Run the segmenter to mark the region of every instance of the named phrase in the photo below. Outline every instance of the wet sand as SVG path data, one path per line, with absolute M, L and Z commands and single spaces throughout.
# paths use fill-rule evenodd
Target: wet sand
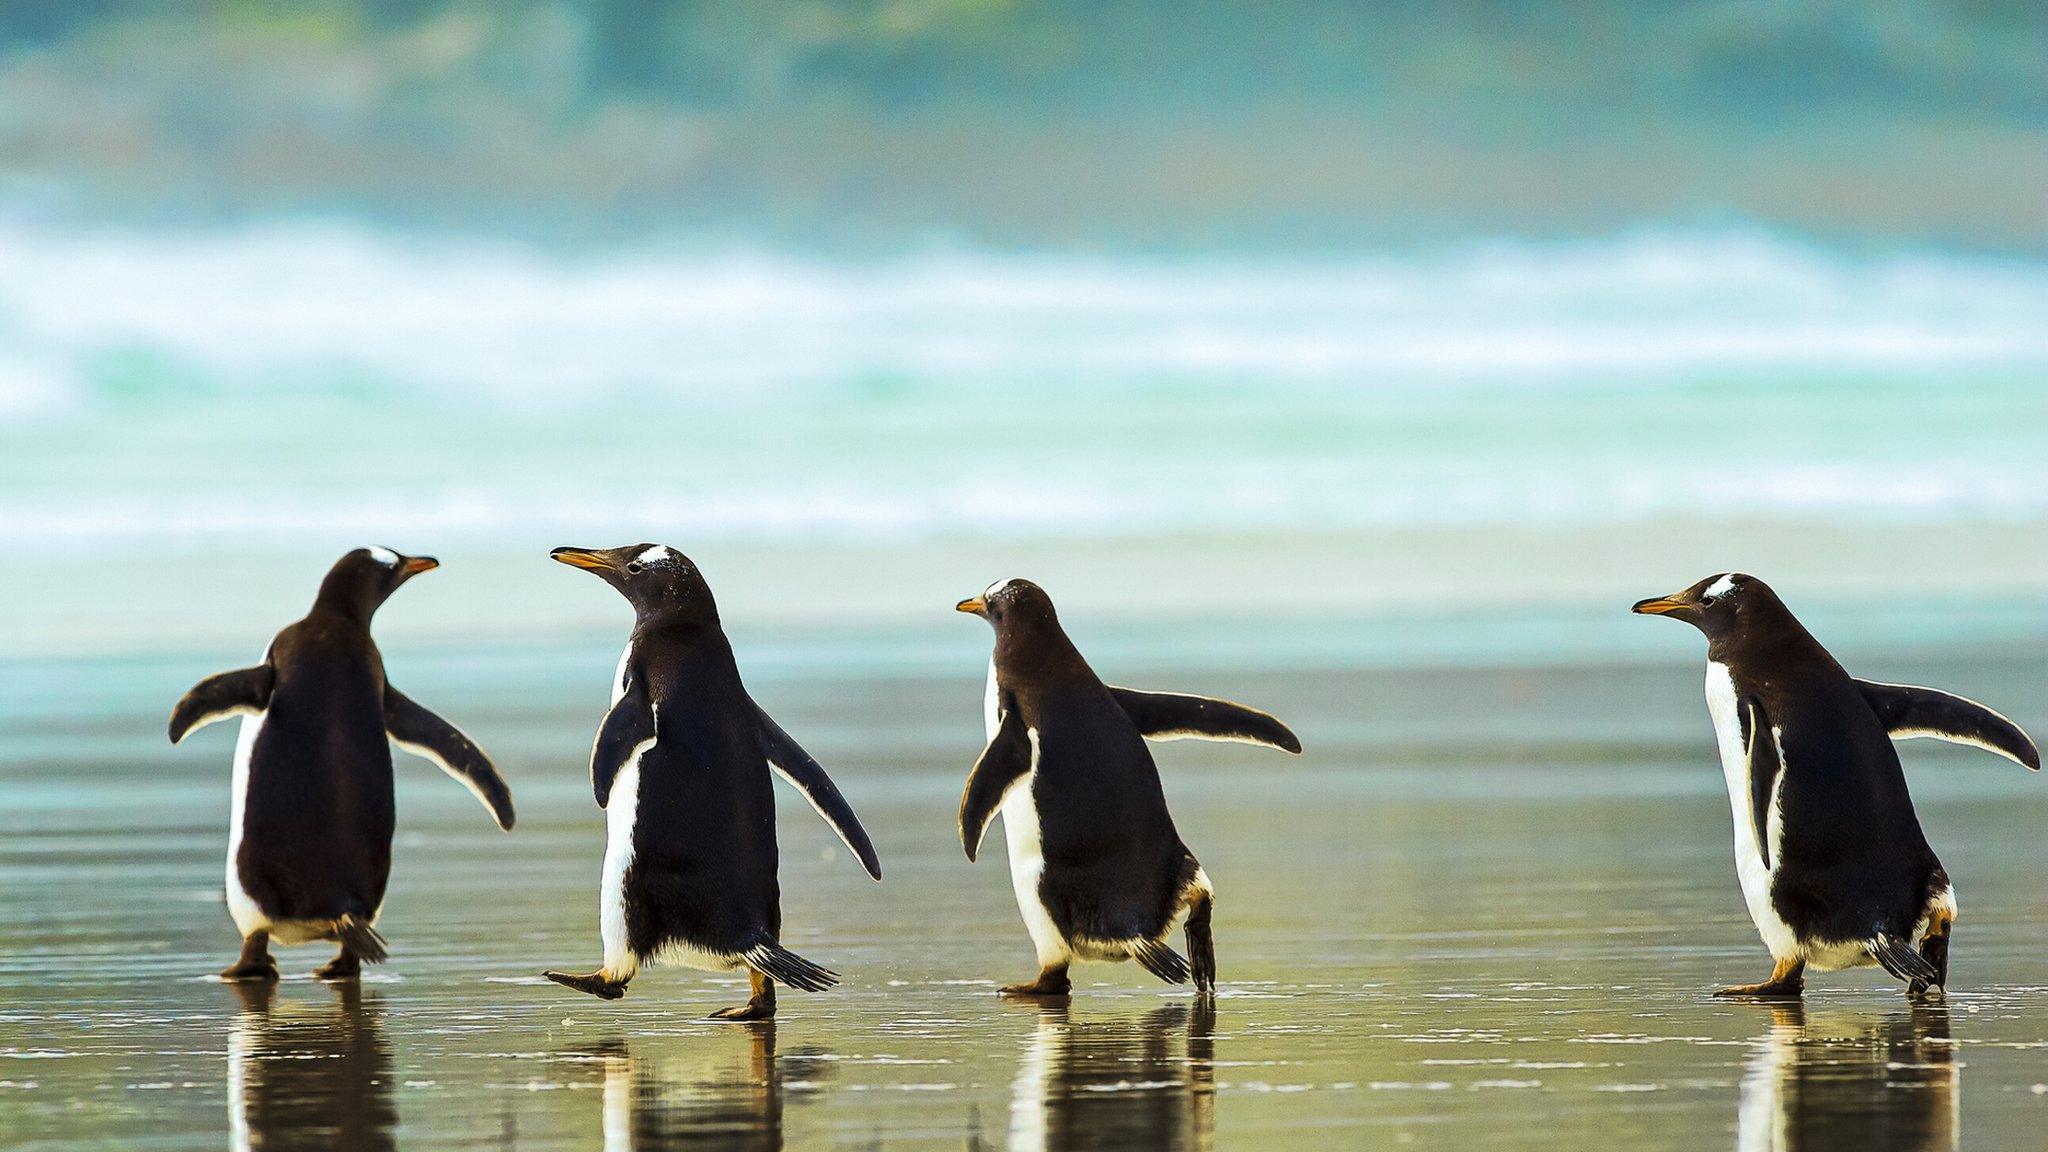
M 744 981 L 678 969 L 651 970 L 616 1004 L 583 998 L 540 980 L 540 967 L 594 964 L 602 817 L 589 798 L 582 765 L 614 650 L 596 647 L 558 665 L 491 652 L 393 655 L 394 677 L 491 747 L 519 793 L 520 829 L 501 836 L 467 794 L 422 762 L 402 760 L 396 873 L 382 923 L 393 958 L 351 991 L 311 982 L 325 946 L 281 950 L 282 986 L 254 994 L 211 981 L 236 945 L 220 896 L 231 724 L 165 748 L 160 716 L 206 659 L 68 665 L 18 696 L 0 756 L 0 1133 L 16 1148 L 922 1148 L 1703 1148 L 2036 1148 L 2048 1107 L 2048 887 L 2042 884 L 2048 783 L 1995 759 L 1920 742 L 1903 745 L 1925 825 L 1961 892 L 1953 988 L 1944 1006 L 1915 1008 L 1877 971 L 1816 976 L 1803 1009 L 1716 1002 L 1705 993 L 1768 969 L 1732 876 L 1727 809 L 1693 665 L 1411 671 L 1104 668 L 1127 683 L 1229 694 L 1285 713 L 1310 748 L 1301 760 L 1243 746 L 1162 745 L 1156 751 L 1181 830 L 1217 882 L 1220 995 L 1212 1012 L 1129 965 L 1081 967 L 1069 1005 L 1004 1004 L 992 988 L 1033 968 L 1000 853 L 969 866 L 951 828 L 961 780 L 979 748 L 979 676 L 872 675 L 799 659 L 753 677 L 757 696 L 832 769 L 881 847 L 888 882 L 870 884 L 798 797 L 784 793 L 781 817 L 786 943 L 847 976 L 833 993 L 784 995 L 773 1026 L 707 1024 L 700 1016 L 743 998 Z M 1948 657 L 1870 654 L 1856 668 L 1982 695 L 2039 732 L 2048 724 L 2048 657 L 2021 645 Z M 47 703 L 70 682 L 102 684 L 101 705 L 65 711 Z

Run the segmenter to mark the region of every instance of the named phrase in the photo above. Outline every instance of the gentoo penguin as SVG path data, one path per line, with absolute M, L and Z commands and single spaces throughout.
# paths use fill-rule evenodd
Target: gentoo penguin
M 1703 579 L 1681 593 L 1637 602 L 1635 613 L 1672 616 L 1698 627 L 1709 640 L 1706 688 L 1731 804 L 1738 872 L 1748 910 L 1776 964 L 1768 981 L 1719 990 L 1721 996 L 1798 997 L 1807 967 L 1823 972 L 1878 963 L 1918 995 L 1931 985 L 1945 988 L 1956 901 L 1949 879 L 1922 834 L 1892 738 L 1929 737 L 1981 747 L 2038 771 L 2039 754 L 2024 732 L 2002 716 L 1976 703 L 1928 688 L 1874 683 L 1850 677 L 1762 580 L 1738 572 Z
M 815 992 L 835 985 L 837 975 L 781 947 L 777 844 L 770 768 L 799 789 L 875 880 L 882 878 L 878 858 L 858 819 L 819 764 L 752 700 L 742 683 L 707 581 L 689 558 L 666 546 L 645 543 L 607 550 L 557 548 L 553 559 L 595 572 L 633 604 L 637 620 L 615 677 L 610 710 L 599 728 L 590 763 L 596 801 L 608 814 L 600 903 L 604 966 L 591 974 L 543 973 L 559 984 L 607 999 L 618 999 L 643 962 L 661 959 L 712 971 L 747 970 L 753 992 L 748 1004 L 714 1013 L 712 1019 L 759 1020 L 774 1015 L 774 981 Z
M 1146 739 L 1199 738 L 1257 743 L 1299 754 L 1298 739 L 1273 716 L 1233 703 L 1189 695 L 1144 692 L 1104 685 L 1063 631 L 1048 594 L 1027 579 L 1000 581 L 955 608 L 988 619 L 996 634 L 985 701 L 986 748 L 968 776 L 959 814 L 959 832 L 969 861 L 975 859 L 989 823 L 1003 813 L 1014 890 L 1042 969 L 1035 980 L 1000 989 L 1007 995 L 1065 996 L 1072 986 L 1067 971 L 1075 959 L 1137 962 L 1169 984 L 1188 980 L 1190 966 L 1164 941 L 1183 908 L 1195 984 L 1203 995 L 1213 992 L 1215 971 L 1210 924 L 1214 894 L 1208 876 L 1177 834 Z
M 244 939 L 240 960 L 221 974 L 224 980 L 276 980 L 278 971 L 267 946 L 329 939 L 342 945 L 335 959 L 315 973 L 321 979 L 354 978 L 363 963 L 386 959 L 385 943 L 374 927 L 385 895 L 395 814 L 390 743 L 432 761 L 476 794 L 504 830 L 513 827 L 514 811 L 508 786 L 485 754 L 463 733 L 389 684 L 369 627 L 375 610 L 404 582 L 439 565 L 435 559 L 374 547 L 347 552 L 329 571 L 308 616 L 277 633 L 260 665 L 208 677 L 180 699 L 168 723 L 173 744 L 200 727 L 236 715 L 243 719 L 234 759 L 226 889 L 228 907 Z

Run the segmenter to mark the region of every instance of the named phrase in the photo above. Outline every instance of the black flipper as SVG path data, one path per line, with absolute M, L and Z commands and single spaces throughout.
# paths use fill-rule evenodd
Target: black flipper
M 1982 748 L 2017 762 L 2028 769 L 2038 771 L 2041 766 L 2039 751 L 2024 731 L 2007 718 L 1986 707 L 1959 696 L 1924 687 L 1875 683 L 1858 679 L 1855 683 L 1894 739 L 1931 738 Z
M 959 829 L 963 847 L 970 862 L 975 860 L 984 835 L 1010 788 L 1029 773 L 1033 767 L 1034 751 L 1024 725 L 1013 710 L 1006 710 L 1001 717 L 997 731 L 972 769 L 963 794 L 959 816 Z
M 803 958 L 772 941 L 764 941 L 753 946 L 742 954 L 747 966 L 779 983 L 802 990 L 815 992 L 827 990 L 837 984 L 839 979 L 837 974 Z
M 1938 983 L 1943 975 L 1904 940 L 1883 930 L 1878 930 L 1866 944 L 1866 948 L 1884 969 L 1897 978 L 1909 982 Z
M 267 709 L 275 678 L 275 671 L 267 662 L 261 665 L 222 673 L 202 680 L 181 698 L 170 717 L 168 731 L 170 741 L 176 745 L 189 733 L 212 723 L 235 716 L 252 714 Z
M 643 680 L 629 667 L 626 674 L 626 689 L 602 722 L 593 747 L 590 769 L 595 799 L 601 809 L 608 806 L 609 796 L 618 773 L 643 745 L 656 739 L 656 717 Z
M 1777 739 L 1761 703 L 1751 696 L 1745 702 L 1745 733 L 1750 779 L 1753 832 L 1762 859 L 1767 869 L 1771 866 L 1771 848 L 1768 835 L 1770 813 L 1775 785 L 1782 771 L 1782 763 Z
M 881 881 L 882 873 L 877 853 L 854 812 L 820 764 L 756 703 L 752 705 L 758 718 L 763 745 L 768 761 L 781 776 L 800 791 L 856 857 L 873 880 Z
M 1188 982 L 1190 971 L 1186 961 L 1169 946 L 1158 941 L 1140 941 L 1133 949 L 1133 958 L 1148 971 L 1165 982 L 1175 984 Z
M 1109 685 L 1109 691 L 1144 736 L 1155 741 L 1189 738 L 1262 744 L 1298 755 L 1302 749 L 1299 740 L 1284 724 L 1270 714 L 1228 701 L 1185 694 L 1146 692 Z
M 447 774 L 465 786 L 486 806 L 501 829 L 510 831 L 516 819 L 509 786 L 484 752 L 459 729 L 386 683 L 383 719 L 388 736 L 402 749 L 433 762 Z

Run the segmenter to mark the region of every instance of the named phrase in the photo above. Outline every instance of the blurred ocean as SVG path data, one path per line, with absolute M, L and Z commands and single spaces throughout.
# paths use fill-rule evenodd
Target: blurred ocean
M 73 578 L 17 556 L 10 571 L 42 583 L 40 614 L 9 629 L 17 639 L 116 583 L 128 603 L 147 566 L 231 551 L 282 558 L 295 605 L 331 554 L 366 541 L 425 551 L 526 554 L 556 543 L 663 539 L 697 550 L 920 549 L 1001 556 L 1028 543 L 1041 556 L 1094 548 L 1111 575 L 1132 540 L 1165 557 L 1184 537 L 1341 538 L 1419 531 L 1485 548 L 1501 531 L 1593 534 L 1613 544 L 1652 524 L 1777 525 L 1826 525 L 1806 550 L 1823 576 L 1845 531 L 1986 526 L 2038 539 L 2048 493 L 2048 263 L 1922 249 L 1846 253 L 1763 230 L 1637 231 L 1597 240 L 1473 242 L 1322 262 L 1011 254 L 957 248 L 863 263 L 752 249 L 566 250 L 319 222 L 189 231 L 84 229 L 18 219 L 0 225 L 0 525 L 43 555 L 120 557 L 123 571 Z M 1270 573 L 1239 573 L 1223 601 L 1257 602 L 1260 580 L 1402 583 L 1398 557 L 1367 581 L 1335 548 Z M 1431 582 L 1442 562 L 1410 579 L 1409 601 L 1454 601 L 1470 589 Z M 1990 584 L 2040 583 L 2002 555 Z M 829 607 L 840 572 L 808 593 Z M 1702 574 L 1673 566 L 1659 584 Z
M 1321 529 L 1393 524 L 1608 521 L 1677 514 L 1799 514 L 1925 520 L 2036 517 L 2048 504 L 2048 265 L 1923 251 L 1851 257 L 1759 232 L 1633 235 L 1571 243 L 1488 243 L 1323 264 L 942 252 L 871 264 L 837 264 L 753 250 L 568 256 L 490 243 L 307 224 L 188 234 L 79 232 L 0 224 L 0 517 L 18 539 L 159 547 L 208 545 L 249 531 L 491 539 L 512 530 L 759 537 L 985 534 L 1115 535 L 1166 530 Z

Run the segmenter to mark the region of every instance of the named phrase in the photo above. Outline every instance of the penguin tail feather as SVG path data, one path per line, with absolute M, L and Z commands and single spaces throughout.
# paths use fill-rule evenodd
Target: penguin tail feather
M 1939 983 L 1939 976 L 1932 965 L 1904 940 L 1884 930 L 1880 930 L 1865 944 L 1869 953 L 1888 972 L 1896 978 L 1910 982 Z
M 362 961 L 368 963 L 382 963 L 388 959 L 388 952 L 385 940 L 367 920 L 348 914 L 335 921 L 334 932 L 339 942 Z
M 1153 940 L 1139 940 L 1132 945 L 1131 955 L 1141 966 L 1164 982 L 1178 984 L 1187 982 L 1190 977 L 1190 970 L 1185 960 L 1167 944 Z
M 764 941 L 753 946 L 743 953 L 743 959 L 748 967 L 781 984 L 806 991 L 816 992 L 828 990 L 839 982 L 837 973 L 811 962 L 771 941 Z

